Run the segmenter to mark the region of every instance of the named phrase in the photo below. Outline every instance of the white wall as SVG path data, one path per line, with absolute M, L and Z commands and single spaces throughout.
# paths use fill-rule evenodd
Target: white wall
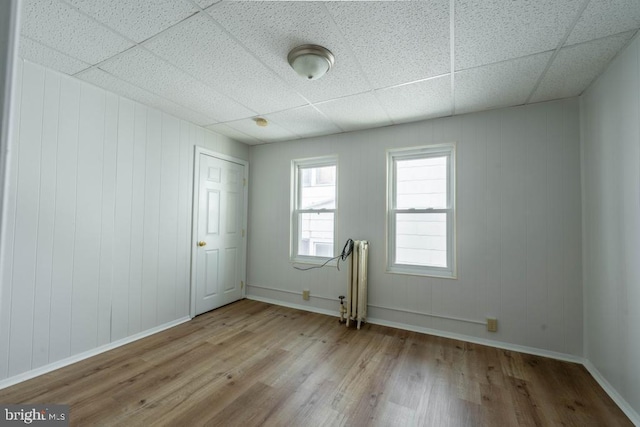
M 11 377 L 172 321 L 188 316 L 193 153 L 195 144 L 243 159 L 249 158 L 247 146 L 75 79 L 25 61 L 19 61 L 16 139 L 13 143 L 8 199 L 7 232 L 3 254 L 5 268 L 2 284 L 4 297 L 0 309 L 0 379 Z
M 608 69 L 582 97 L 581 103 L 584 233 L 585 353 L 589 361 L 614 389 L 632 406 L 636 413 L 640 412 L 640 195 L 640 42 L 637 38 L 612 64 Z
M 370 241 L 369 294 L 369 317 L 384 321 L 489 339 L 577 356 L 583 352 L 583 312 L 581 266 L 581 222 L 579 116 L 578 101 L 574 99 L 480 113 L 311 139 L 251 147 L 251 167 L 248 268 L 248 295 L 255 297 L 337 311 L 337 296 L 345 293 L 347 265 L 340 272 L 329 268 L 304 272 L 294 270 L 289 261 L 290 170 L 292 159 L 337 154 L 339 159 L 338 244 L 340 248 L 348 237 Z M 391 274 L 385 272 L 385 223 L 386 149 L 457 141 L 458 280 Z M 499 322 L 499 333 L 486 333 L 484 325 L 434 317 L 428 314 L 484 321 L 486 316 L 496 316 Z M 311 290 L 311 302 L 305 303 L 299 294 L 305 287 Z
M 8 167 L 8 152 L 11 129 L 10 123 L 12 111 L 11 106 L 13 98 L 12 82 L 14 74 L 16 54 L 18 46 L 19 13 L 20 9 L 19 0 L 8 0 L 0 2 L 0 240 L 4 233 L 5 186 Z M 2 271 L 2 264 L 0 258 L 0 276 Z M 0 305 L 2 298 L 2 293 L 0 288 Z

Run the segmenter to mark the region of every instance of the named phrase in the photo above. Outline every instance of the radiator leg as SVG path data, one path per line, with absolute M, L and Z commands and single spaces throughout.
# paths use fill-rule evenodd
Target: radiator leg
M 344 324 L 347 320 L 346 316 L 347 312 L 347 308 L 345 307 L 344 302 L 345 296 L 340 295 L 342 296 L 339 296 L 340 302 L 340 308 L 339 306 L 340 311 L 340 315 L 339 322 Z

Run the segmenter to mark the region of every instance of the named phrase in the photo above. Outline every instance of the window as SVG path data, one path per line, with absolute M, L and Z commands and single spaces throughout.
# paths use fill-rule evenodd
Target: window
M 294 161 L 292 169 L 292 208 L 291 227 L 292 233 L 291 258 L 297 261 L 318 262 L 334 257 L 334 247 L 336 227 L 337 187 L 337 159 L 333 157 Z
M 454 278 L 456 274 L 455 261 L 455 146 L 452 144 L 440 145 L 392 151 L 388 152 L 388 270 L 392 272 Z

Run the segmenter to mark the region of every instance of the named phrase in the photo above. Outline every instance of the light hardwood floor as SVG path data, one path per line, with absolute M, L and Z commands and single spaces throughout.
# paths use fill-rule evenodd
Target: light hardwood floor
M 372 426 L 614 426 L 633 425 L 581 365 L 401 330 L 367 324 L 359 331 L 339 324 L 336 318 L 247 300 L 243 300 L 198 317 L 187 323 L 34 379 L 0 391 L 0 403 L 58 403 L 70 405 L 71 425 L 170 425 L 181 426 L 214 425 L 225 426 L 284 425 L 309 427 L 327 425 Z

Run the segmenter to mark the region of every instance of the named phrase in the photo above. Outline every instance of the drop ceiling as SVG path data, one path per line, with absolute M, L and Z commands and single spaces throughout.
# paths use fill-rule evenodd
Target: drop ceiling
M 36 62 L 249 144 L 255 144 L 317 136 L 575 96 L 582 93 L 640 28 L 640 0 L 450 0 L 363 2 L 162 0 L 23 0 L 20 55 L 28 61 Z M 337 60 L 332 70 L 320 80 L 308 81 L 298 76 L 288 65 L 287 54 L 293 47 L 308 43 L 321 45 L 332 51 Z M 255 117 L 266 117 L 270 126 L 256 127 Z

